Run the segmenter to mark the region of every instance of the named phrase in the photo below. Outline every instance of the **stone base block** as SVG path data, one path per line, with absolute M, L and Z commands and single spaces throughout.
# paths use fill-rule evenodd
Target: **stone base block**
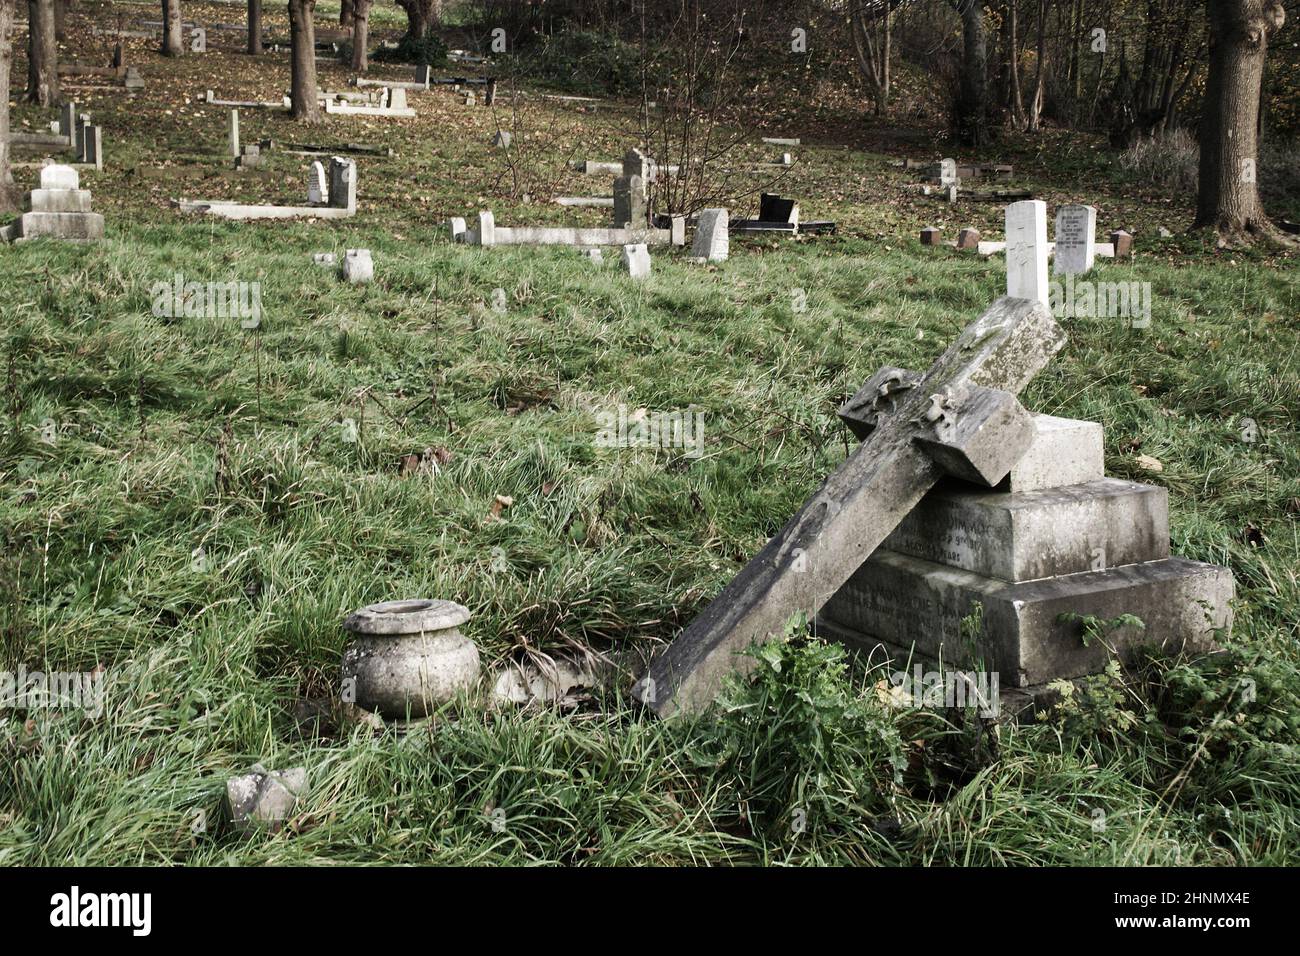
M 88 190 L 76 189 L 47 189 L 37 188 L 29 193 L 31 212 L 36 213 L 91 213 L 91 195 Z
M 104 221 L 102 215 L 95 213 L 52 213 L 31 212 L 21 215 L 21 239 L 45 237 L 74 241 L 94 241 L 102 239 L 104 234 Z
M 1019 582 L 1104 569 L 1167 558 L 1169 554 L 1167 489 L 1109 477 L 1080 484 L 1029 492 L 974 491 L 966 483 L 948 482 L 929 493 L 883 544 L 889 550 L 1009 582 Z
M 1003 687 L 1025 686 L 1100 672 L 1113 652 L 1125 657 L 1141 644 L 1211 651 L 1214 629 L 1230 627 L 1234 581 L 1228 569 L 1175 557 L 1126 567 L 1014 584 L 879 549 L 823 608 L 816 625 L 820 634 L 868 649 L 880 642 L 914 652 L 917 658 L 958 666 L 997 671 Z M 1057 619 L 1066 612 L 1109 620 L 1128 613 L 1143 620 L 1145 629 L 1125 628 L 1085 645 L 1080 624 Z M 961 621 L 974 613 L 977 604 L 982 607 L 980 633 L 971 640 L 961 635 Z
M 1001 487 L 1014 492 L 1024 492 L 1092 481 L 1104 477 L 1103 429 L 1099 423 L 1039 414 L 1033 416 L 1036 429 L 1035 438 L 1028 452 L 1020 458 Z

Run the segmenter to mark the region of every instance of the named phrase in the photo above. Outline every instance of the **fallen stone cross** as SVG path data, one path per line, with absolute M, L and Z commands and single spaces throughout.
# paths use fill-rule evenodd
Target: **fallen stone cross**
M 954 472 L 992 487 L 1008 474 L 1034 439 L 1033 421 L 1015 397 L 1066 341 L 1063 333 L 1043 303 L 1006 297 L 998 300 L 954 342 L 919 381 L 904 389 L 872 379 L 849 403 L 849 408 L 871 417 L 873 426 L 863 442 L 793 517 L 666 649 L 636 688 L 637 696 L 660 716 L 703 709 L 713 701 L 727 673 L 747 671 L 753 663 L 744 653 L 752 643 L 781 635 L 791 618 L 801 612 L 812 618 L 944 475 Z

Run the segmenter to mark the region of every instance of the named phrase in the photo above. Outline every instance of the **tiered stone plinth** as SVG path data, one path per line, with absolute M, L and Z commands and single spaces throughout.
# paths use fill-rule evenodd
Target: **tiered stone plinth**
M 21 215 L 18 239 L 45 237 L 70 241 L 94 241 L 102 239 L 104 234 L 104 221 L 102 216 L 91 211 L 91 197 L 89 191 L 79 189 L 79 175 L 73 167 L 62 165 L 48 165 L 41 170 L 41 186 L 29 193 L 29 211 Z
M 1234 582 L 1228 569 L 1170 556 L 1166 489 L 1102 476 L 1102 428 L 1095 424 L 1034 415 L 1038 437 L 1000 488 L 992 491 L 950 479 L 934 488 L 822 610 L 816 626 L 823 636 L 867 647 L 882 645 L 896 656 L 997 671 L 1003 687 L 1028 686 L 1100 672 L 1113 652 L 1123 656 L 1141 644 L 1210 649 L 1215 629 L 1230 627 Z M 1141 618 L 1145 628 L 1121 628 L 1085 644 L 1076 614 L 1112 620 L 1125 613 Z M 963 635 L 961 622 L 975 611 L 981 607 L 979 635 Z

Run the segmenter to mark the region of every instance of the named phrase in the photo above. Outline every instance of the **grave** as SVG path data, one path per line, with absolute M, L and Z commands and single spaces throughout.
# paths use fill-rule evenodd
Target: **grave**
M 648 223 L 647 192 L 651 164 L 649 158 L 640 149 L 634 148 L 628 151 L 623 160 L 622 175 L 613 181 L 613 228 L 643 227 Z
M 104 234 L 104 221 L 102 215 L 91 212 L 91 192 L 80 188 L 78 171 L 71 166 L 52 164 L 41 169 L 40 187 L 28 192 L 28 209 L 10 228 L 11 232 L 5 237 L 17 241 L 43 237 L 68 241 L 84 242 L 101 240 Z
M 757 219 L 740 219 L 731 221 L 729 228 L 734 232 L 785 232 L 794 235 L 804 233 L 835 233 L 836 223 L 832 221 L 816 221 L 804 222 L 800 220 L 800 208 L 794 200 L 784 198 L 778 195 L 763 193 L 760 197 L 759 214 Z
M 509 131 L 498 129 L 494 135 L 492 141 L 492 146 L 507 149 L 511 146 L 512 139 L 512 135 Z
M 1078 275 L 1090 271 L 1095 264 L 1096 252 L 1095 232 L 1097 209 L 1088 205 L 1067 204 L 1058 207 L 1055 221 L 1054 240 L 1053 273 Z
M 415 118 L 416 112 L 407 106 L 406 90 L 401 87 L 388 86 L 382 89 L 380 105 L 358 105 L 330 100 L 325 101 L 325 113 L 333 115 L 355 115 L 404 118 Z
M 327 205 L 288 206 L 270 205 L 247 205 L 227 201 L 175 200 L 175 204 L 182 212 L 212 215 L 234 220 L 305 218 L 335 219 L 354 216 L 357 209 L 355 161 L 342 157 L 330 157 L 327 185 L 325 191 Z
M 1003 686 L 1037 689 L 1051 681 L 1101 672 L 1113 651 L 1125 657 L 1142 642 L 1201 651 L 1213 648 L 1213 630 L 1230 626 L 1234 584 L 1229 570 L 1170 556 L 1166 489 L 1103 476 L 1103 429 L 1096 423 L 1036 415 L 1034 440 L 1000 486 L 992 490 L 950 480 L 932 490 L 822 610 L 816 623 L 821 634 L 858 646 L 883 646 L 901 661 L 914 657 L 955 667 L 977 666 L 997 673 Z M 1138 617 L 1145 626 L 1116 629 L 1103 641 L 1084 641 L 1076 614 L 1112 620 L 1126 613 Z M 963 635 L 962 619 L 980 613 L 981 633 Z M 916 373 L 902 372 L 905 381 L 918 379 Z
M 959 249 L 978 249 L 980 238 L 980 233 L 978 229 L 968 227 L 960 230 L 958 236 L 956 247 Z
M 347 249 L 342 266 L 342 275 L 346 281 L 353 284 L 370 282 L 373 278 L 374 270 L 370 249 Z
M 324 167 L 320 161 L 315 161 L 309 166 L 307 190 L 307 201 L 312 204 L 324 204 L 328 202 L 328 184 Z
M 865 648 L 882 647 L 904 661 L 909 655 L 990 669 L 1009 687 L 1028 687 L 1096 672 L 1108 661 L 1107 643 L 1124 655 L 1142 642 L 1208 648 L 1214 627 L 1228 627 L 1233 587 L 1228 570 L 1169 556 L 1165 490 L 1102 477 L 1100 425 L 1029 414 L 1015 397 L 1062 346 L 1066 338 L 1042 301 L 1007 296 L 998 300 L 952 344 L 925 374 L 883 367 L 839 411 L 861 443 L 791 519 L 653 663 L 634 693 L 660 716 L 703 710 L 714 700 L 726 675 L 752 669 L 751 643 L 777 638 L 801 615 L 814 621 L 814 633 Z M 1080 633 L 1079 613 L 1112 619 L 1128 613 L 1145 621 L 1144 632 L 1116 633 L 1090 646 Z M 1037 210 L 1022 212 L 1024 228 L 1037 232 Z M 974 634 L 962 622 L 976 619 L 978 602 L 984 609 Z
M 725 261 L 729 254 L 729 219 L 728 210 L 724 208 L 702 209 L 698 217 L 696 230 L 691 250 L 691 257 L 707 261 Z
M 648 278 L 651 268 L 651 262 L 646 243 L 624 244 L 621 259 L 622 265 L 627 271 L 631 278 L 638 279 Z
M 138 90 L 143 89 L 145 85 L 143 77 L 135 66 L 127 66 L 122 81 L 124 89 L 131 90 Z
M 641 244 L 684 244 L 684 219 L 675 216 L 669 228 L 631 227 L 621 228 L 542 226 L 505 227 L 496 225 L 491 211 L 482 211 L 479 215 L 479 229 L 468 230 L 464 220 L 457 217 L 449 221 L 452 241 L 481 246 L 508 245 L 548 245 L 603 246 Z
M 240 137 L 239 114 L 237 109 L 231 109 L 229 113 L 228 138 L 228 147 L 232 158 L 238 158 L 241 152 L 240 145 Z
M 1007 295 L 1014 298 L 1032 299 L 1046 304 L 1049 300 L 1048 277 L 1048 254 L 1046 215 L 1046 203 L 1041 200 L 1029 200 L 1011 204 L 1006 210 Z

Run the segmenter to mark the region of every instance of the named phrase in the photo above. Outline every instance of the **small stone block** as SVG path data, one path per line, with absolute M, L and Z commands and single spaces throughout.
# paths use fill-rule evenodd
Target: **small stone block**
M 981 235 L 978 229 L 972 228 L 964 228 L 960 230 L 957 241 L 957 248 L 962 250 L 971 249 L 978 249 L 980 241 Z
M 940 229 L 933 227 L 928 227 L 921 230 L 920 239 L 922 245 L 929 246 L 940 246 L 942 233 Z

